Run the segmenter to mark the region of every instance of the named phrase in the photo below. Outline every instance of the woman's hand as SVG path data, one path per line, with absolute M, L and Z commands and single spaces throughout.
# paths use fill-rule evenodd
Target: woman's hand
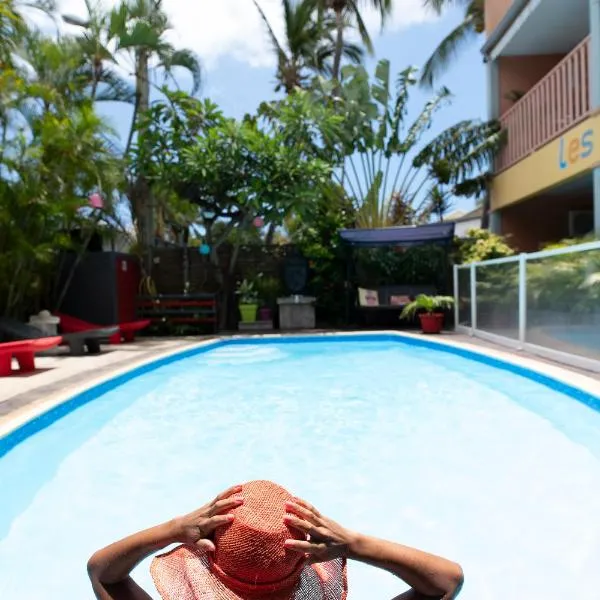
M 308 541 L 291 539 L 284 542 L 287 548 L 307 555 L 308 563 L 324 562 L 343 557 L 348 557 L 352 546 L 357 536 L 356 534 L 321 514 L 312 506 L 299 498 L 295 498 L 285 506 L 289 513 L 285 519 L 286 524 L 308 536 Z
M 234 515 L 228 512 L 242 505 L 244 500 L 232 497 L 242 491 L 242 486 L 238 485 L 230 488 L 217 496 L 214 500 L 192 513 L 173 519 L 174 537 L 176 542 L 195 546 L 208 551 L 215 551 L 215 546 L 210 538 L 217 527 L 231 523 L 234 519 Z

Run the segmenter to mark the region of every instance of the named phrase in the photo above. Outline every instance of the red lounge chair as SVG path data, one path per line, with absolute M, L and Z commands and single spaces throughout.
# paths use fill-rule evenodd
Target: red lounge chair
M 50 349 L 59 345 L 62 341 L 62 337 L 58 336 L 4 343 L 0 343 L 0 377 L 5 377 L 12 374 L 12 359 L 13 357 L 18 361 L 20 372 L 31 372 L 35 370 L 35 353 Z
M 142 330 L 150 325 L 150 320 L 141 320 L 133 322 L 115 324 L 119 328 L 118 332 L 109 337 L 109 343 L 114 344 L 119 344 L 123 341 L 128 342 L 134 341 L 136 332 Z M 64 333 L 72 333 L 104 328 L 107 326 L 96 325 L 68 315 L 58 312 L 54 314 L 61 318 L 60 327 Z

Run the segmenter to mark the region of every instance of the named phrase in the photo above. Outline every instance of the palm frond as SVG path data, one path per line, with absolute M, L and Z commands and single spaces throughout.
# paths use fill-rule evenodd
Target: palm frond
M 356 27 L 363 43 L 368 54 L 373 55 L 374 50 L 371 38 L 366 25 L 363 20 L 359 9 L 356 5 L 355 0 L 351 0 L 349 4 L 351 8 L 352 17 L 353 17 L 356 23 Z
M 423 0 L 423 6 L 432 10 L 439 15 L 445 10 L 455 7 L 459 6 L 464 6 L 472 3 L 472 0 Z
M 57 2 L 54 0 L 32 0 L 30 1 L 21 3 L 21 6 L 34 9 L 43 12 L 49 16 L 51 16 L 56 12 L 57 8 Z
M 385 203 L 380 203 L 379 199 L 383 176 L 382 172 L 378 172 L 371 185 L 364 200 L 358 208 L 356 216 L 356 227 L 362 229 L 367 228 L 379 228 L 389 226 L 388 219 L 389 212 Z
M 271 43 L 277 54 L 279 64 L 283 61 L 287 60 L 287 55 L 285 51 L 279 42 L 262 8 L 257 0 L 253 0 L 254 3 L 266 27 Z M 288 4 L 290 0 L 284 0 L 284 10 L 289 10 Z
M 450 91 L 446 88 L 442 88 L 435 96 L 432 100 L 428 101 L 419 115 L 410 126 L 403 143 L 403 151 L 406 152 L 415 146 L 416 143 L 420 140 L 423 133 L 431 127 L 433 116 L 437 110 L 443 106 L 448 101 L 451 96 Z
M 483 0 L 471 0 L 468 4 L 464 19 L 461 23 L 444 38 L 423 66 L 420 83 L 422 87 L 431 89 L 435 84 L 435 82 L 447 68 L 463 47 L 479 35 L 483 29 L 484 23 Z
M 170 77 L 174 68 L 182 68 L 188 71 L 192 76 L 193 83 L 192 88 L 192 94 L 196 94 L 200 89 L 202 81 L 202 69 L 197 55 L 192 51 L 188 49 L 174 49 L 171 47 L 166 47 L 164 51 L 160 53 L 160 65 Z
M 111 69 L 104 68 L 99 79 L 99 89 L 95 99 L 97 101 L 105 101 L 122 102 L 130 104 L 134 104 L 136 95 L 133 87 L 127 80 L 123 78 L 115 71 Z

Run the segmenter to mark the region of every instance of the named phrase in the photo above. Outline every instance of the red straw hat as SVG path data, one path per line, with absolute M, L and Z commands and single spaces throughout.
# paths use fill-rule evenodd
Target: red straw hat
M 292 500 L 292 496 L 282 487 L 267 481 L 255 481 L 243 485 L 240 495 L 245 503 L 234 510 L 235 521 L 216 530 L 214 538 L 216 552 L 209 553 L 192 546 L 180 546 L 169 552 L 156 557 L 151 564 L 151 572 L 155 585 L 164 600 L 346 600 L 347 594 L 346 561 L 342 559 L 308 566 L 302 555 L 284 547 L 285 539 L 303 538 L 302 534 L 288 527 L 284 522 L 286 512 L 285 503 Z

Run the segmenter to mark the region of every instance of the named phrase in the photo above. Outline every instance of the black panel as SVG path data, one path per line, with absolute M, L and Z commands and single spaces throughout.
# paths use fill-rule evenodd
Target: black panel
M 110 252 L 95 252 L 86 254 L 76 268 L 62 305 L 59 310 L 64 313 L 95 324 L 104 325 L 110 325 L 118 322 L 118 312 L 116 283 L 116 264 L 117 254 Z M 74 254 L 66 256 L 64 262 L 65 266 L 62 271 L 61 281 L 65 282 L 76 258 Z

